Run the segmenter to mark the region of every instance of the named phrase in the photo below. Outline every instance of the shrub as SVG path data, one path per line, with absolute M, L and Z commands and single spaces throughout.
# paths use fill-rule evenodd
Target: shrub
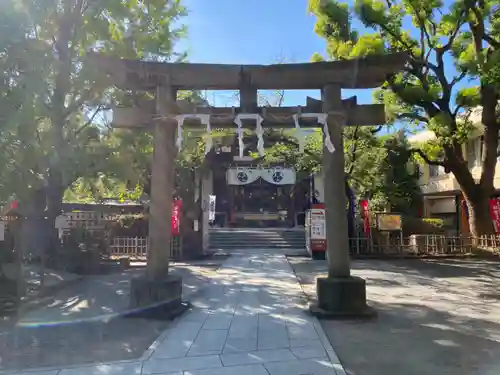
M 443 219 L 431 218 L 405 217 L 403 217 L 402 221 L 402 225 L 403 231 L 404 236 L 408 236 L 414 234 L 445 234 L 444 223 Z
M 140 214 L 125 214 L 117 217 L 116 221 L 110 222 L 110 233 L 111 237 L 147 237 L 148 231 L 148 219 L 146 215 Z
M 77 227 L 71 229 L 67 235 L 63 237 L 61 252 L 58 258 L 62 265 L 67 271 L 82 274 L 87 274 L 92 273 L 98 270 L 101 258 L 106 248 L 106 240 L 103 232 L 93 232 L 89 231 L 84 228 Z

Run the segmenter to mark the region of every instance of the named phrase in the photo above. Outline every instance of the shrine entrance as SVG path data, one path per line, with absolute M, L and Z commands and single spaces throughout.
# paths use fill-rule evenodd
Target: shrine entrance
M 221 148 L 217 147 L 218 152 L 207 156 L 211 164 L 210 177 L 202 183 L 210 192 L 212 201 L 215 200 L 215 213 L 210 225 L 216 228 L 283 228 L 304 227 L 304 212 L 310 205 L 314 191 L 315 179 L 320 179 L 320 177 L 297 172 L 293 169 L 282 164 L 275 164 L 263 166 L 258 164 L 258 158 L 247 155 L 241 161 L 238 155 L 236 147 L 226 148 L 224 153 L 220 152 Z
M 230 198 L 232 205 L 232 209 L 229 213 L 229 218 L 228 222 L 229 226 L 238 227 L 293 227 L 295 221 L 293 215 L 293 200 L 291 195 L 295 182 L 295 171 L 290 169 L 276 168 L 268 169 L 254 168 L 256 169 L 244 168 L 237 168 L 227 170 L 227 183 L 229 184 Z
M 346 206 L 344 160 L 342 130 L 344 126 L 385 125 L 385 107 L 379 104 L 358 105 L 356 97 L 342 99 L 342 89 L 364 89 L 378 87 L 391 75 L 402 69 L 407 60 L 406 53 L 389 55 L 371 56 L 360 59 L 300 64 L 250 65 L 198 64 L 124 60 L 96 54 L 94 59 L 99 68 L 109 74 L 114 84 L 124 90 L 156 93 L 155 100 L 137 100 L 134 107 L 113 109 L 113 125 L 117 127 L 150 129 L 154 135 L 149 228 L 147 273 L 144 278 L 135 279 L 131 285 L 131 305 L 137 307 L 169 299 L 169 304 L 180 304 L 182 282 L 168 273 L 172 199 L 174 162 L 177 149 L 183 148 L 183 128 L 200 128 L 206 131 L 206 154 L 212 149 L 211 129 L 233 128 L 238 138 L 239 156 L 244 157 L 244 128 L 256 132 L 258 153 L 264 154 L 264 128 L 295 128 L 298 135 L 299 147 L 303 151 L 301 132 L 304 127 L 322 129 L 324 142 L 322 167 L 326 221 L 328 277 L 317 279 L 318 304 L 312 311 L 338 316 L 366 314 L 367 309 L 365 280 L 350 275 L 349 242 Z M 197 106 L 191 103 L 177 100 L 178 90 L 239 90 L 240 108 Z M 283 107 L 258 107 L 258 89 L 265 90 L 320 90 L 321 99 L 308 100 L 305 106 Z M 261 185 L 238 190 L 234 195 L 244 205 L 252 204 L 259 210 L 271 206 L 270 200 L 259 201 L 259 196 L 266 188 Z M 200 205 L 202 210 L 201 233 L 205 248 L 209 217 L 207 198 L 213 193 L 213 185 L 202 183 Z M 234 178 L 248 181 L 252 179 L 237 172 Z M 271 174 L 269 178 L 279 180 L 282 176 Z M 279 196 L 276 189 L 271 197 Z M 272 203 L 277 211 L 279 203 Z

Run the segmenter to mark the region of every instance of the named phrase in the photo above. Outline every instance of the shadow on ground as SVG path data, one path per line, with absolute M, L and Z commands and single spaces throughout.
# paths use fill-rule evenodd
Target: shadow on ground
M 385 374 L 406 375 L 438 374 L 443 375 L 500 375 L 500 314 L 499 289 L 500 263 L 475 259 L 417 260 L 378 260 L 358 261 L 353 263 L 353 274 L 366 279 L 369 303 L 378 311 L 378 319 L 369 322 L 322 321 L 323 327 L 347 370 L 354 375 L 381 375 Z M 313 261 L 302 258 L 288 258 L 310 300 L 315 298 L 315 278 L 325 274 L 326 266 L 325 261 Z
M 48 366 L 64 367 L 77 364 L 123 360 L 141 357 L 153 342 L 171 323 L 167 321 L 122 317 L 128 309 L 130 279 L 144 272 L 143 267 L 134 267 L 133 269 L 113 274 L 86 277 L 79 282 L 59 291 L 53 296 L 42 301 L 39 308 L 18 316 L 16 320 L 0 322 L 0 370 L 14 370 Z M 171 272 L 183 276 L 183 294 L 186 299 L 202 294 L 205 286 L 209 284 L 212 276 L 225 259 L 220 257 L 216 259 L 183 263 L 172 263 Z

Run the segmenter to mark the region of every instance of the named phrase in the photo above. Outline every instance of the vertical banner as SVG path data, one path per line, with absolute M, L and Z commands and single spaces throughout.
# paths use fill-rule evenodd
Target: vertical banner
M 178 200 L 173 200 L 172 205 L 171 226 L 171 234 L 175 236 L 181 235 L 180 234 L 180 217 L 182 205 L 182 201 L 180 199 Z
M 370 235 L 370 227 L 369 208 L 369 201 L 366 199 L 364 199 L 360 201 L 361 211 L 361 215 L 363 219 L 363 225 L 364 233 L 368 235 L 369 233 Z
M 356 210 L 356 201 L 354 192 L 349 185 L 349 184 L 346 178 L 345 183 L 346 194 L 348 198 L 348 235 L 350 238 L 355 237 L 357 237 L 356 230 L 355 220 Z
M 461 230 L 460 230 L 462 234 L 470 234 L 470 228 L 468 218 L 469 215 L 467 203 L 462 194 L 461 198 L 460 217 L 461 226 Z
M 19 207 L 19 201 L 17 200 L 13 200 L 15 201 L 12 201 L 10 205 L 10 209 L 15 210 L 17 210 Z
M 494 227 L 496 234 L 500 233 L 500 198 L 492 198 L 494 199 L 490 199 L 490 212 Z
M 216 196 L 214 195 L 209 195 L 209 204 L 208 219 L 209 221 L 213 221 L 215 220 L 216 206 Z

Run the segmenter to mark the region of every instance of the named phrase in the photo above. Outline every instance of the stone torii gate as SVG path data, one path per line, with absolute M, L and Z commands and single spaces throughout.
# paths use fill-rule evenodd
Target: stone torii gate
M 242 138 L 242 128 L 254 129 L 259 139 L 259 151 L 263 150 L 262 132 L 264 128 L 275 127 L 287 128 L 322 127 L 324 132 L 324 148 L 323 165 L 327 234 L 328 277 L 317 279 L 318 306 L 313 310 L 332 315 L 359 315 L 367 311 L 365 280 L 350 275 L 348 230 L 347 225 L 342 127 L 356 125 L 377 125 L 386 123 L 384 105 L 357 105 L 355 98 L 341 100 L 341 89 L 359 89 L 379 87 L 388 75 L 402 68 L 408 57 L 404 54 L 373 56 L 361 59 L 313 63 L 266 65 L 242 65 L 167 63 L 120 59 L 98 55 L 93 56 L 100 69 L 108 73 L 113 84 L 124 90 L 156 92 L 155 100 L 138 103 L 134 108 L 118 108 L 113 110 L 113 123 L 114 127 L 147 128 L 154 132 L 154 150 L 152 170 L 148 260 L 146 277 L 134 280 L 131 286 L 131 307 L 143 307 L 168 303 L 170 309 L 180 304 L 182 282 L 168 274 L 174 160 L 177 146 L 182 142 L 182 128 L 234 128 Z M 289 90 L 294 89 L 321 89 L 321 101 L 310 100 L 305 107 L 257 107 L 257 93 L 259 89 Z M 178 90 L 240 90 L 240 108 L 214 107 L 196 107 L 175 99 Z

